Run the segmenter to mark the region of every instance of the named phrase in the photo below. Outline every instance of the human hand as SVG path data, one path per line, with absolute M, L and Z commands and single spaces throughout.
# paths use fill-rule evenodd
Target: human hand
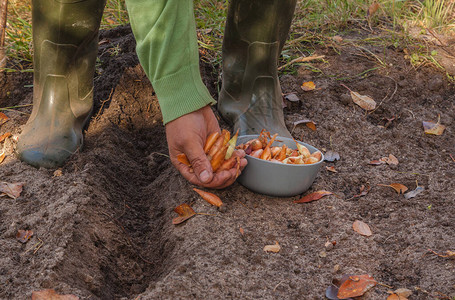
M 181 174 L 190 182 L 197 185 L 210 188 L 222 189 L 234 183 L 237 177 L 237 172 L 236 168 L 218 172 L 214 174 L 210 163 L 203 149 L 206 139 L 211 132 L 220 132 L 220 128 L 217 120 L 209 105 L 198 110 L 180 117 L 166 124 L 166 134 L 171 161 Z M 244 158 L 245 154 L 243 150 L 236 150 L 233 155 L 240 157 L 240 172 L 246 165 L 248 161 Z M 177 160 L 177 155 L 184 153 L 186 155 L 192 166 L 194 172 L 190 172 L 190 168 Z

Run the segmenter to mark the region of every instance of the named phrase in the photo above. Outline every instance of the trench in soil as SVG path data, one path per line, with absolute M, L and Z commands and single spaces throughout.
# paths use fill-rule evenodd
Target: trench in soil
M 65 252 L 64 262 L 57 267 L 56 271 L 70 286 L 91 292 L 102 299 L 119 298 L 141 293 L 148 287 L 150 282 L 158 279 L 167 269 L 167 254 L 172 252 L 174 241 L 163 236 L 162 229 L 165 220 L 160 198 L 156 196 L 155 179 L 163 172 L 169 172 L 170 167 L 166 146 L 161 142 L 165 137 L 156 97 L 139 66 L 126 71 L 125 80 L 120 82 L 115 91 L 108 108 L 104 110 L 102 115 L 94 116 L 86 136 L 83 154 L 72 159 L 64 171 L 80 175 L 83 182 L 82 187 L 90 198 L 88 206 L 80 208 L 81 220 L 76 221 L 77 228 Z

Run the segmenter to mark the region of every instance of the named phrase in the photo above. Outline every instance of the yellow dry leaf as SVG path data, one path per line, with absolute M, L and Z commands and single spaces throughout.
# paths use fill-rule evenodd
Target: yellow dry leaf
M 387 163 L 389 165 L 398 165 L 399 163 L 398 159 L 393 155 L 391 154 L 390 153 L 388 157 L 382 157 L 380 161 Z
M 368 111 L 370 110 L 374 110 L 376 107 L 376 103 L 371 97 L 364 95 L 362 95 L 356 92 L 352 91 L 350 91 L 353 101 L 362 108 Z
M 304 82 L 301 86 L 302 90 L 305 91 L 311 91 L 315 89 L 316 87 L 314 83 L 315 82 L 309 81 L 308 82 Z
M 9 119 L 4 113 L 0 112 L 0 125 L 2 125 L 8 121 Z
M 427 134 L 438 135 L 442 135 L 446 127 L 443 125 L 439 123 L 439 119 L 437 123 L 436 123 L 429 121 L 428 122 L 424 121 L 421 123 L 423 123 L 424 131 Z
M 405 185 L 398 183 L 393 183 L 389 185 L 381 184 L 376 184 L 379 186 L 391 187 L 392 188 L 399 194 L 401 194 L 407 191 L 408 189 Z
M 266 252 L 272 252 L 276 253 L 280 251 L 281 248 L 278 242 L 276 240 L 275 245 L 268 245 L 264 246 L 264 249 L 262 249 Z
M 355 231 L 360 234 L 366 236 L 371 236 L 372 234 L 372 232 L 369 226 L 365 223 L 361 221 L 357 220 L 352 224 L 354 231 Z

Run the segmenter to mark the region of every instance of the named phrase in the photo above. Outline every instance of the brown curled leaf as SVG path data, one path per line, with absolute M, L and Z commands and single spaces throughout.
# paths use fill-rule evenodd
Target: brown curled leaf
M 0 112 L 0 126 L 7 122 L 9 119 L 4 113 Z
M 24 243 L 28 242 L 29 240 L 33 235 L 33 231 L 31 230 L 24 230 L 20 229 L 16 234 L 16 238 L 19 242 Z
M 363 275 L 353 275 L 349 277 L 349 279 L 342 283 L 338 291 L 337 297 L 340 299 L 344 299 L 348 298 L 361 296 L 367 292 L 370 288 L 374 287 L 377 283 L 369 274 L 365 274 Z
M 376 184 L 379 186 L 390 187 L 394 189 L 398 194 L 401 194 L 407 191 L 408 189 L 407 187 L 402 184 L 398 183 L 393 183 L 389 185 L 381 184 Z
M 322 190 L 318 191 L 317 191 L 305 196 L 298 200 L 294 201 L 294 203 L 305 203 L 313 201 L 318 200 L 323 197 L 329 195 L 333 194 L 333 193 L 328 191 Z
M 3 193 L 7 195 L 9 197 L 15 199 L 19 197 L 22 191 L 23 183 L 16 183 L 0 182 L 0 194 Z
M 187 220 L 197 214 L 195 212 L 189 205 L 185 203 L 183 203 L 175 208 L 174 210 L 179 216 L 173 219 L 172 222 L 175 225 L 179 224 Z

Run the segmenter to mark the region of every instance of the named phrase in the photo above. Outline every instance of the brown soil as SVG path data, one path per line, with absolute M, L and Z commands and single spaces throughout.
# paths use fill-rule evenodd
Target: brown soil
M 300 197 L 275 198 L 253 193 L 237 183 L 223 191 L 214 191 L 226 202 L 227 211 L 220 212 L 200 199 L 173 167 L 168 158 L 164 129 L 156 97 L 134 54 L 134 40 L 127 26 L 102 33 L 99 72 L 96 78 L 95 113 L 87 129 L 84 148 L 62 167 L 62 176 L 54 176 L 54 170 L 36 169 L 21 162 L 12 153 L 0 166 L 0 179 L 9 182 L 24 182 L 24 190 L 18 199 L 0 198 L 0 299 L 29 299 L 33 291 L 50 288 L 85 299 L 322 299 L 333 278 L 346 274 L 369 274 L 381 283 L 366 294 L 363 299 L 386 299 L 389 287 L 413 290 L 412 299 L 453 299 L 455 295 L 455 260 L 434 255 L 428 249 L 442 253 L 455 248 L 454 159 L 455 96 L 454 88 L 442 73 L 428 67 L 416 69 L 405 59 L 403 49 L 368 46 L 386 65 L 362 76 L 357 75 L 380 64 L 367 52 L 348 44 L 337 48 L 316 46 L 318 54 L 326 55 L 326 62 L 311 63 L 322 71 L 317 73 L 301 66 L 296 73 L 280 76 L 284 93 L 296 93 L 302 102 L 286 104 L 285 112 L 288 128 L 292 130 L 294 121 L 304 118 L 318 123 L 316 132 L 300 124 L 293 131 L 293 136 L 318 148 L 337 151 L 342 159 L 334 163 L 325 163 L 310 191 L 327 190 L 336 194 L 308 204 L 293 204 Z M 30 74 L 9 74 L 0 84 L 0 107 L 31 103 Z M 353 103 L 347 90 L 341 83 L 362 94 L 368 94 L 381 105 L 369 115 Z M 199 215 L 178 226 L 172 225 L 173 209 L 183 202 L 192 204 L 195 210 L 209 215 Z M 11 120 L 1 127 L 0 133 L 11 132 L 17 136 L 28 117 L 13 111 L 6 111 Z M 402 183 L 412 190 L 418 185 L 426 187 L 424 192 L 408 200 L 390 188 L 376 184 Z M 423 134 L 422 121 L 437 120 L 439 114 L 447 128 L 441 137 Z M 400 162 L 397 166 L 370 166 L 368 161 L 394 154 Z M 209 65 L 202 65 L 204 79 L 214 94 L 218 77 Z M 357 219 L 369 224 L 374 233 L 370 238 L 353 232 L 352 224 Z M 22 244 L 14 238 L 18 229 L 31 229 L 35 233 L 28 243 Z M 302 92 L 300 83 L 313 80 L 319 89 L 312 92 Z M 276 241 L 282 246 L 280 253 L 265 253 L 263 247 Z M 365 197 L 356 197 L 362 184 L 372 188 Z M 14 150 L 14 138 L 5 141 L 7 154 Z M 328 172 L 324 166 L 334 166 L 339 173 Z M 337 242 L 334 247 L 324 247 L 328 240 Z M 32 247 L 40 241 L 44 243 L 37 251 Z

